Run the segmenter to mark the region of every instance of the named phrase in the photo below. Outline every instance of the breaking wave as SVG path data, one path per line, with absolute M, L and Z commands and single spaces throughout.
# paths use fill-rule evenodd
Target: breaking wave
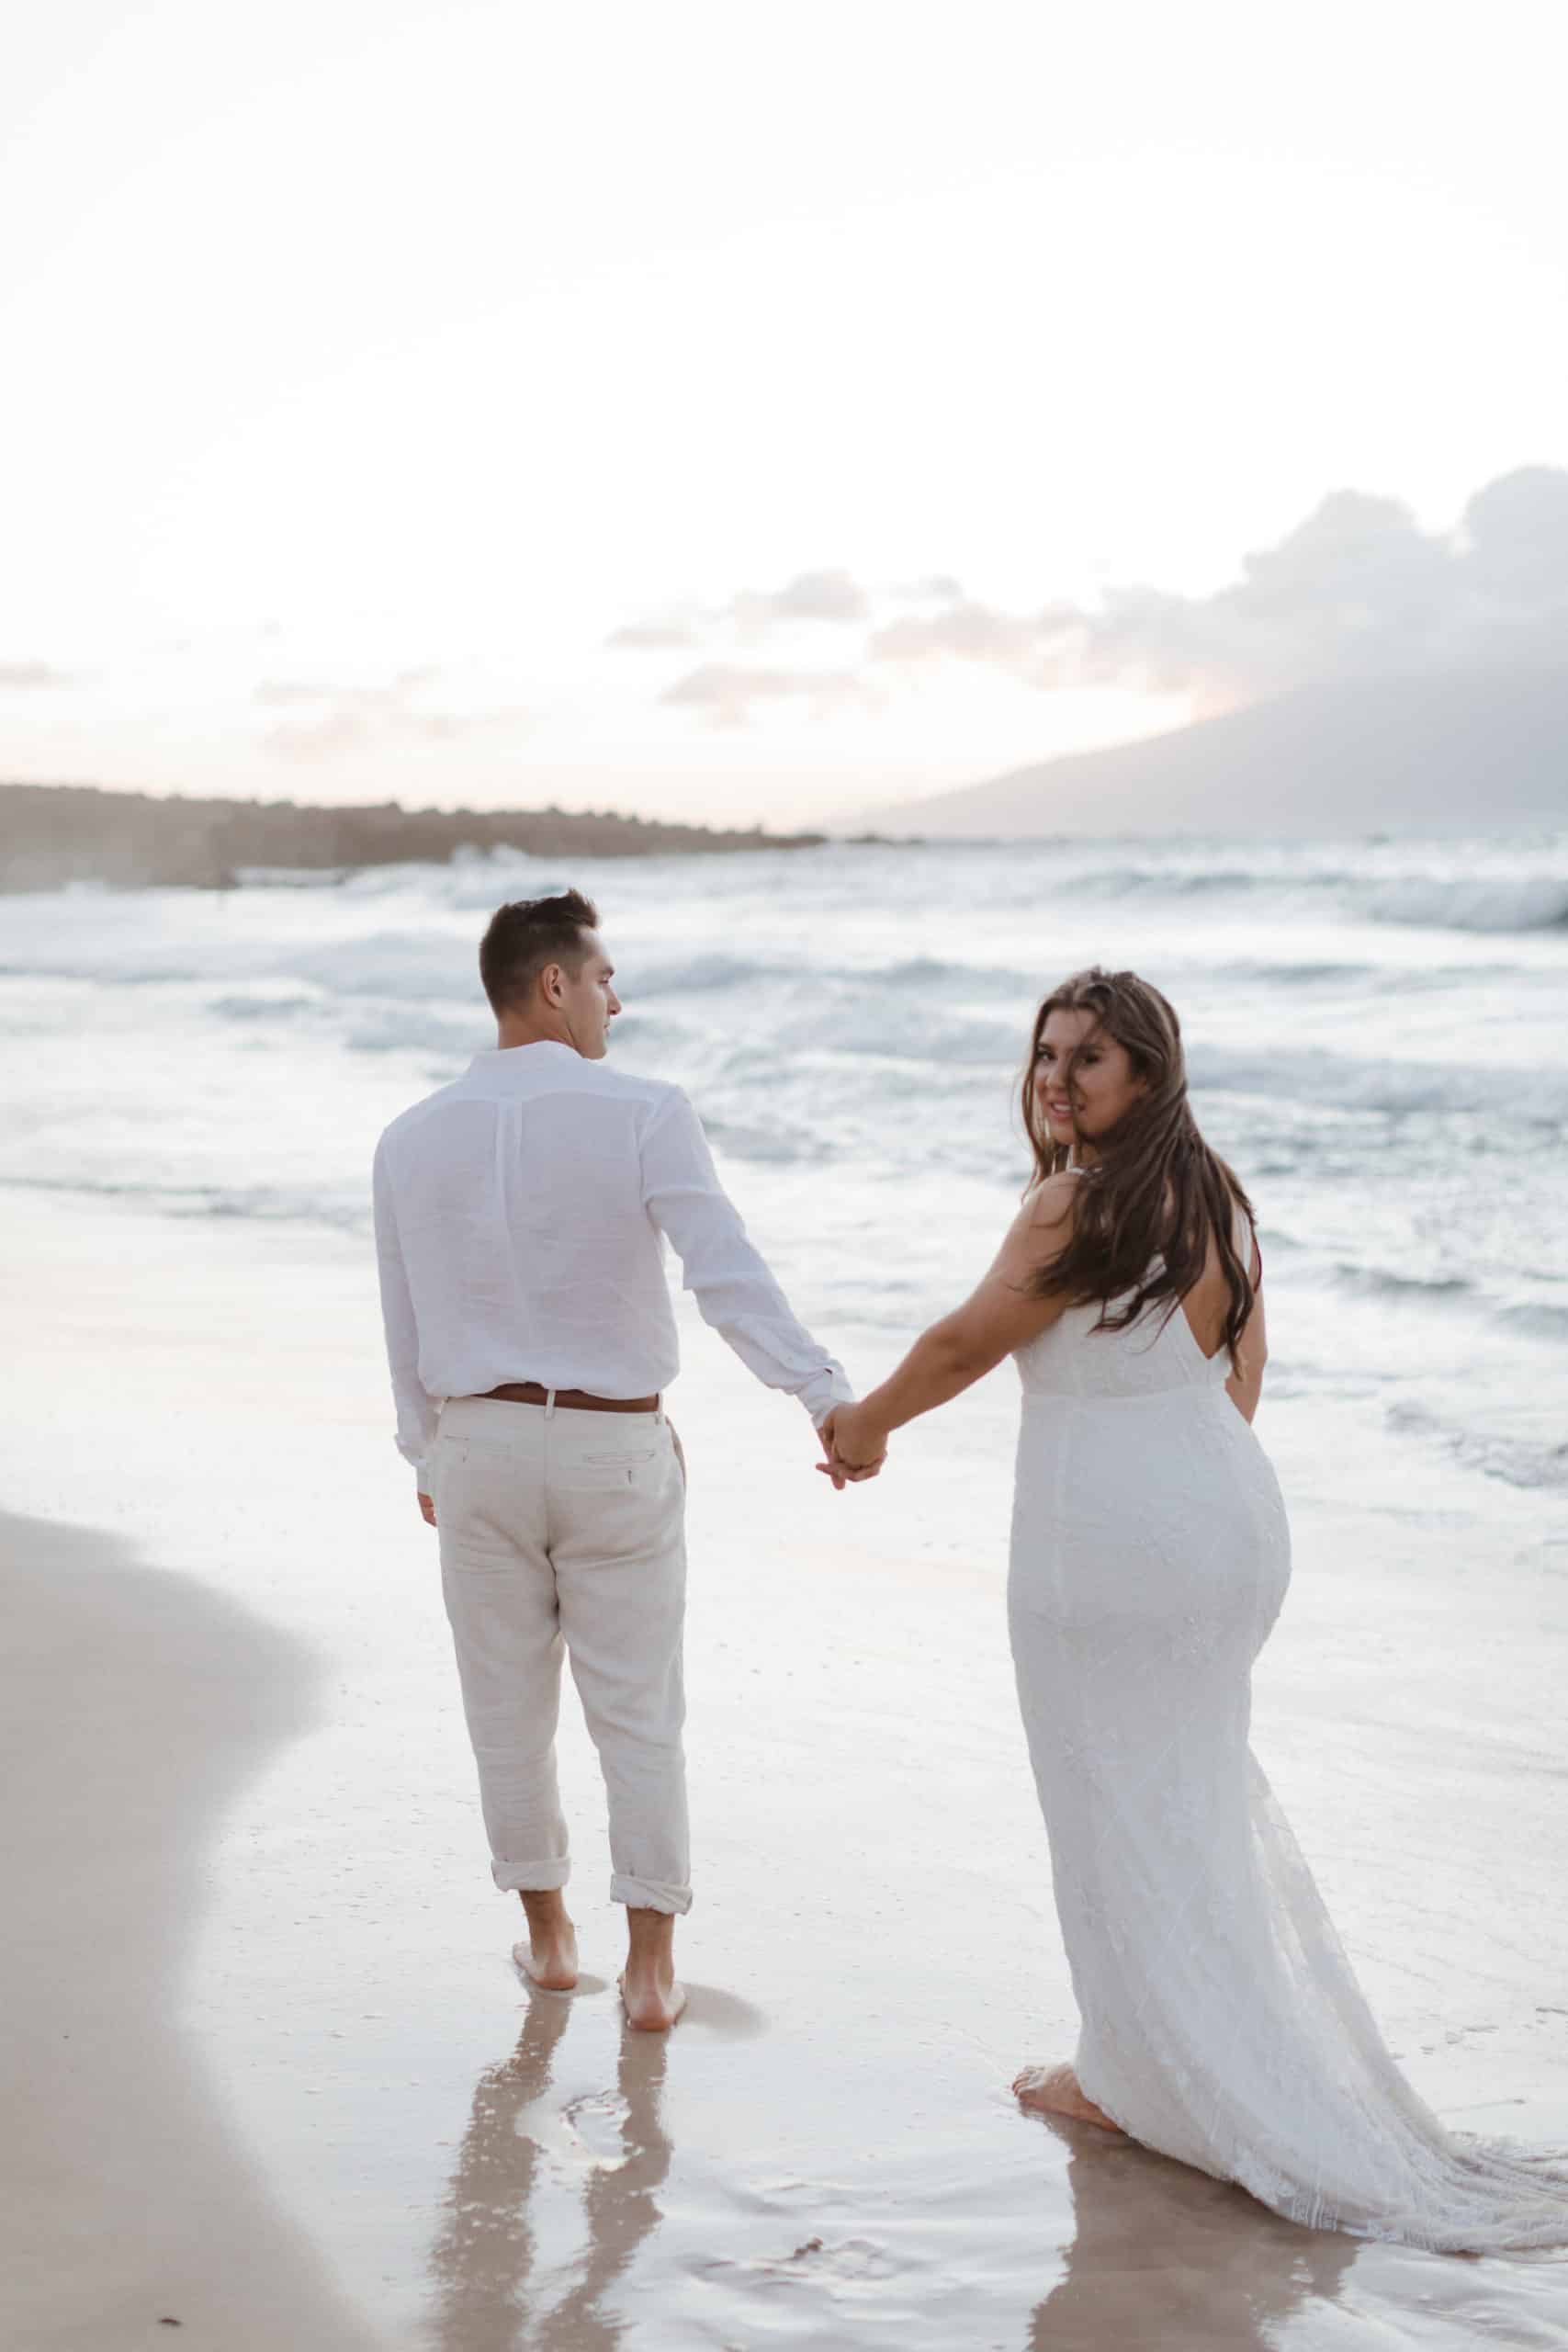
M 1568 1442 L 1548 1442 L 1454 1424 L 1417 1402 L 1400 1401 L 1386 1408 L 1389 1425 L 1403 1433 L 1433 1441 L 1462 1465 L 1525 1490 L 1568 1488 Z
M 1449 880 L 1416 878 L 1392 883 L 1371 892 L 1366 910 L 1375 921 L 1487 933 L 1528 933 L 1568 927 L 1568 876 L 1493 878 L 1480 876 Z

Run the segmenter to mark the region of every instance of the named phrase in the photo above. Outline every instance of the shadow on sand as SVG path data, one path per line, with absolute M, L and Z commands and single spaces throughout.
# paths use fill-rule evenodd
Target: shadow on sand
M 114 1536 L 45 1521 L 0 1516 L 9 1611 L 0 1708 L 0 1794 L 13 1919 L 0 1953 L 0 2006 L 8 2026 L 0 2176 L 0 2339 L 36 2351 L 148 2342 L 166 2320 L 227 2352 L 360 2352 L 377 2340 L 341 2299 L 319 2254 L 283 2215 L 222 2118 L 181 2019 L 182 1976 L 207 1898 L 210 1848 L 224 1813 L 264 1761 L 313 1723 L 313 1661 L 300 1645 L 190 1577 L 147 1568 Z

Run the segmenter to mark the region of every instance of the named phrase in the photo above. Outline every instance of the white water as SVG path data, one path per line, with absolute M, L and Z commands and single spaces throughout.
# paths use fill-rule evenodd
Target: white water
M 1562 1148 L 1568 1126 L 1568 837 L 1464 843 L 1067 844 L 878 849 L 555 865 L 512 855 L 217 893 L 69 891 L 0 900 L 0 1002 L 6 1031 L 0 1183 L 134 1200 L 177 1215 L 311 1222 L 364 1230 L 367 1159 L 381 1124 L 489 1040 L 473 949 L 490 907 L 573 880 L 598 896 L 626 1009 L 612 1046 L 618 1060 L 678 1079 L 694 1092 L 740 1203 L 784 1275 L 868 1378 L 891 1347 L 964 1292 L 1005 1222 L 1026 1166 L 1012 1097 L 1032 1008 L 1045 985 L 1087 960 L 1135 964 L 1182 1012 L 1200 1119 L 1257 1198 L 1269 1268 L 1275 1392 L 1348 1398 L 1396 1433 L 1410 1476 L 1434 1446 L 1486 1476 L 1531 1488 L 1568 1484 L 1559 1368 L 1568 1319 Z

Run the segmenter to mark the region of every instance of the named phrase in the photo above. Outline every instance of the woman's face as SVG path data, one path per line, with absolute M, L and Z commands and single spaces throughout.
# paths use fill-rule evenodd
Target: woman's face
M 1088 1011 L 1055 1009 L 1047 1016 L 1037 1047 L 1032 1081 L 1037 1104 L 1054 1144 L 1070 1147 L 1076 1142 L 1090 1143 L 1114 1127 L 1146 1091 L 1147 1081 L 1134 1073 L 1127 1049 L 1099 1027 L 1097 1015 Z

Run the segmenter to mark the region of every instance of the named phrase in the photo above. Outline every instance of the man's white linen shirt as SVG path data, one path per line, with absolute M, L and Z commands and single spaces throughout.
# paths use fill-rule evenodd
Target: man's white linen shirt
M 617 1399 L 662 1392 L 679 1369 L 676 1327 L 663 1265 L 661 1235 L 673 1244 L 701 1313 L 762 1382 L 797 1396 L 816 1425 L 852 1393 L 840 1367 L 798 1322 L 721 1186 L 698 1117 L 680 1087 L 625 1074 L 553 1040 L 479 1053 L 463 1076 L 400 1115 L 382 1134 L 374 1162 L 374 1206 L 381 1297 L 397 1414 L 397 1443 L 423 1485 L 441 1400 L 527 1380 Z

